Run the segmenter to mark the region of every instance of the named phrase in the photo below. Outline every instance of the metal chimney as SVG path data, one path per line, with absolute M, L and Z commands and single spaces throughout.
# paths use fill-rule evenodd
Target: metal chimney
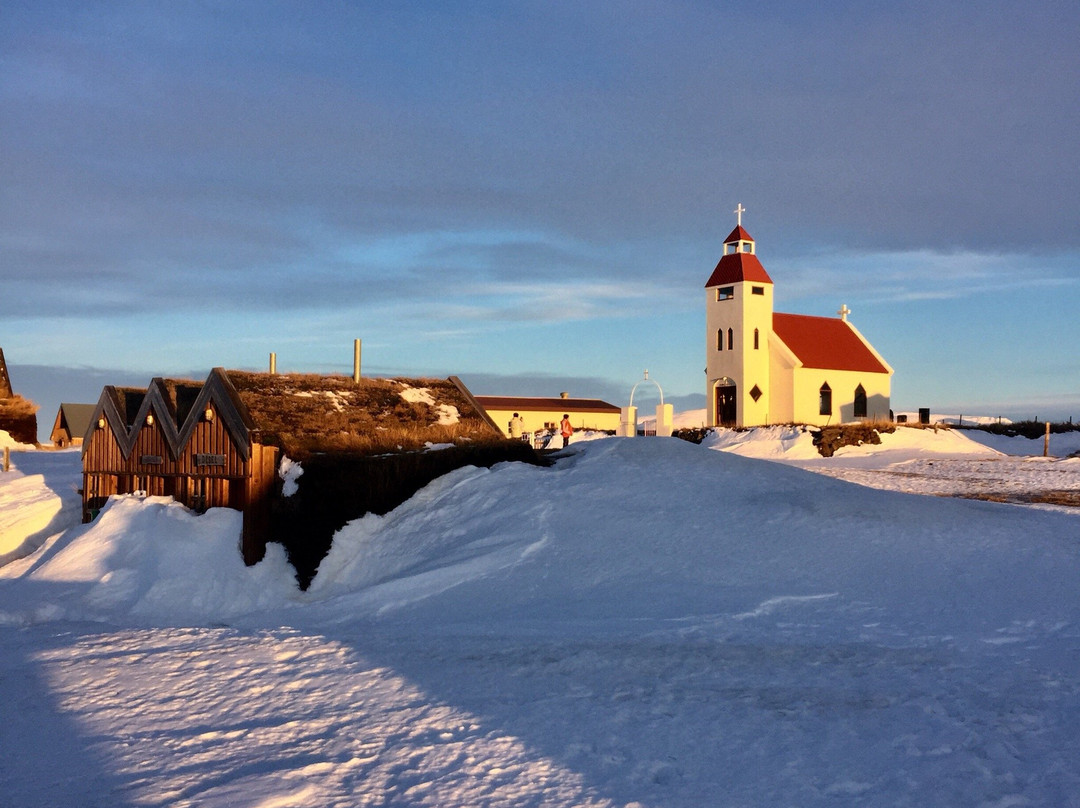
M 354 339 L 353 376 L 353 381 L 358 384 L 361 377 L 361 339 Z
M 276 353 L 272 352 L 269 355 L 269 373 L 272 375 L 276 375 L 277 372 L 276 367 Z

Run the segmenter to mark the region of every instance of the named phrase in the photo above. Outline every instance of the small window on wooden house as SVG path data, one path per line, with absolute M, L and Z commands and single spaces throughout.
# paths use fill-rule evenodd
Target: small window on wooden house
M 819 415 L 832 415 L 832 402 L 831 389 L 826 381 L 819 390 Z
M 733 329 L 729 328 L 727 331 L 727 346 L 728 350 L 733 350 Z
M 857 418 L 865 418 L 867 415 L 867 396 L 864 388 L 860 383 L 855 390 L 854 397 L 853 412 L 853 416 Z
M 754 350 L 759 350 L 759 329 L 755 329 L 754 332 L 753 346 Z
M 750 288 L 753 295 L 759 295 L 764 296 L 764 287 L 760 286 L 754 286 Z
M 716 299 L 717 301 L 733 299 L 734 295 L 734 287 L 729 286 L 729 287 L 716 288 Z

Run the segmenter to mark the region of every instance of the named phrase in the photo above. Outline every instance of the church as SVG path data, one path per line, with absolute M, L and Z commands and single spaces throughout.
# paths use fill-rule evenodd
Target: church
M 723 254 L 707 282 L 706 349 L 708 424 L 730 426 L 753 426 L 783 423 L 805 423 L 819 426 L 864 420 L 889 420 L 892 368 L 848 320 L 849 311 L 844 305 L 836 318 L 782 313 L 773 311 L 773 282 L 756 255 L 756 243 L 740 222 L 744 207 L 736 208 L 737 225 L 724 241 Z

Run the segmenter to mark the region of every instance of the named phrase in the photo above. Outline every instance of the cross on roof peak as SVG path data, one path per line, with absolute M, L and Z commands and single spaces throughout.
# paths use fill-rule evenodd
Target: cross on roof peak
M 841 319 L 846 322 L 847 321 L 847 317 L 851 312 L 851 311 L 846 304 L 842 304 L 840 310 L 838 310 L 837 314 L 840 315 Z
M 740 202 L 737 207 L 734 211 L 737 216 L 737 226 L 741 226 L 741 216 L 746 210 Z

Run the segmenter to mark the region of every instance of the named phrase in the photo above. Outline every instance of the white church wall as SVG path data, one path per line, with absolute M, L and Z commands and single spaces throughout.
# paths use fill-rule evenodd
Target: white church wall
M 745 322 L 741 348 L 743 356 L 743 381 L 744 389 L 740 391 L 740 403 L 741 407 L 740 422 L 747 425 L 763 425 L 769 422 L 771 411 L 770 353 L 769 346 L 772 318 L 772 284 L 752 283 L 743 283 Z M 753 395 L 755 386 L 759 394 L 756 400 Z M 756 289 L 760 294 L 753 294 Z
M 773 297 L 773 284 L 761 282 L 742 281 L 721 287 L 707 287 L 706 327 L 707 331 L 707 360 L 708 418 L 710 423 L 717 423 L 715 388 L 720 379 L 734 379 L 737 385 L 737 422 L 743 425 L 764 424 L 768 422 L 770 409 L 769 390 L 769 339 L 771 332 Z M 731 288 L 731 297 L 717 298 L 719 288 Z M 756 402 L 751 394 L 755 385 L 760 392 Z M 730 342 L 727 335 L 728 328 L 731 332 Z
M 789 359 L 788 352 L 771 349 L 770 354 L 770 414 L 771 423 L 790 423 L 795 421 L 794 372 L 795 363 Z
M 794 404 L 793 421 L 820 426 L 864 420 L 889 420 L 889 414 L 891 380 L 888 374 L 809 368 L 797 368 L 794 372 Z M 867 413 L 865 419 L 854 417 L 854 402 L 856 389 L 861 383 L 867 395 Z M 831 412 L 827 414 L 820 413 L 820 389 L 825 382 L 830 386 L 832 403 Z

